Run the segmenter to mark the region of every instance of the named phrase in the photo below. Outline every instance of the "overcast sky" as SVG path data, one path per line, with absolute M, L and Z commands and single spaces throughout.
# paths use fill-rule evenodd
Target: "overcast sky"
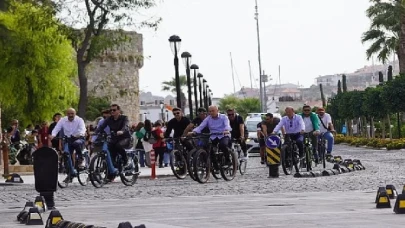
M 161 91 L 161 81 L 170 80 L 174 75 L 173 56 L 167 39 L 174 34 L 178 35 L 182 38 L 181 51 L 189 51 L 193 57 L 193 62 L 199 65 L 200 71 L 204 76 L 216 97 L 233 92 L 230 52 L 232 53 L 235 70 L 236 91 L 243 86 L 251 87 L 248 63 L 250 59 L 253 77 L 258 78 L 259 73 L 257 51 L 256 21 L 254 20 L 255 6 L 255 0 L 159 0 L 159 6 L 147 12 L 152 16 L 160 16 L 163 20 L 157 31 L 147 30 L 142 30 L 144 37 L 144 54 L 151 57 L 145 59 L 145 64 L 140 73 L 140 89 L 144 91 L 150 91 L 158 95 L 169 94 Z M 273 82 L 278 83 L 278 66 L 281 65 L 281 83 L 298 83 L 306 87 L 314 83 L 314 78 L 318 76 L 337 73 L 351 72 L 372 62 L 366 60 L 365 51 L 368 46 L 361 43 L 361 35 L 369 26 L 369 20 L 365 15 L 365 11 L 369 5 L 368 0 L 258 0 L 259 8 L 260 31 L 262 60 L 262 68 L 266 74 L 274 76 Z M 185 67 L 180 61 L 180 73 L 185 75 Z M 259 84 L 253 82 L 253 87 Z

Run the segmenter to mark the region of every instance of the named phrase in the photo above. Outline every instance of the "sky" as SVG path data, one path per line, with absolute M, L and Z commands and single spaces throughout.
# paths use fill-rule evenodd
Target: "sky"
M 233 92 L 232 73 L 230 52 L 233 60 L 236 92 L 243 86 L 247 87 L 251 86 L 248 61 L 251 61 L 251 70 L 253 77 L 257 79 L 259 75 L 255 13 L 255 0 L 158 0 L 158 6 L 142 13 L 151 17 L 161 17 L 162 21 L 157 30 L 147 29 L 142 29 L 145 60 L 144 65 L 140 72 L 140 91 L 149 91 L 157 95 L 166 95 L 171 93 L 161 91 L 161 82 L 169 80 L 174 76 L 173 54 L 167 38 L 175 34 L 181 37 L 182 41 L 180 52 L 187 51 L 192 54 L 192 63 L 197 64 L 216 98 Z M 323 75 L 342 73 L 349 73 L 372 62 L 366 59 L 365 53 L 368 44 L 361 44 L 361 34 L 369 28 L 369 20 L 364 13 L 370 4 L 368 0 L 258 0 L 259 14 L 262 67 L 266 74 L 272 77 L 271 83 L 279 83 L 278 71 L 279 65 L 281 70 L 281 83 L 298 83 L 304 87 L 308 87 L 314 83 L 314 78 Z M 183 63 L 180 59 L 180 74 L 185 74 L 185 68 Z M 259 82 L 253 81 L 253 87 L 257 87 Z

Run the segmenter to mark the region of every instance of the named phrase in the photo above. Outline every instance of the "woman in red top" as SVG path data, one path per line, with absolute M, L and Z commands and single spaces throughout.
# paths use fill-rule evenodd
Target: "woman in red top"
M 159 168 L 164 168 L 163 164 L 163 160 L 165 149 L 165 144 L 163 141 L 164 136 L 161 127 L 162 127 L 162 123 L 159 121 L 158 120 L 155 124 L 155 127 L 153 131 L 157 137 L 156 138 L 157 142 L 153 144 L 153 148 L 155 152 L 157 158 L 158 155 L 159 157 Z
M 38 147 L 47 147 L 48 145 L 48 124 L 47 122 L 43 122 L 39 131 L 38 130 L 39 135 L 38 139 L 39 143 Z

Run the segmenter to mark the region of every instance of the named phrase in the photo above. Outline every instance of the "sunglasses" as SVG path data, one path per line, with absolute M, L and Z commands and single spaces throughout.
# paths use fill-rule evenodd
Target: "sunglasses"
M 226 114 L 229 116 L 234 116 L 234 114 Z
M 180 112 L 175 112 L 177 113 L 172 113 L 175 115 L 180 115 Z
M 109 111 L 113 112 L 117 111 L 117 109 L 112 109 Z

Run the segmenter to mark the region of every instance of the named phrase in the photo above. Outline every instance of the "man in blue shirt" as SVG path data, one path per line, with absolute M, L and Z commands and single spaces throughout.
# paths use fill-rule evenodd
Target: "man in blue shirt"
M 294 109 L 291 107 L 287 107 L 285 110 L 286 117 L 285 115 L 274 129 L 272 134 L 276 134 L 283 126 L 287 135 L 288 133 L 292 140 L 295 140 L 297 145 L 299 149 L 299 154 L 300 158 L 303 158 L 304 151 L 303 146 L 303 135 L 305 131 L 305 124 L 301 116 L 302 115 L 299 115 L 295 114 Z
M 220 114 L 217 106 L 210 106 L 208 110 L 210 115 L 206 117 L 202 123 L 196 128 L 188 134 L 200 133 L 205 127 L 209 128 L 211 134 L 214 133 L 219 133 L 223 135 L 211 135 L 210 138 L 214 144 L 218 143 L 219 149 L 223 152 L 228 163 L 230 162 L 229 155 L 229 149 L 228 147 L 230 140 L 229 134 L 232 129 L 228 118 L 226 115 Z

